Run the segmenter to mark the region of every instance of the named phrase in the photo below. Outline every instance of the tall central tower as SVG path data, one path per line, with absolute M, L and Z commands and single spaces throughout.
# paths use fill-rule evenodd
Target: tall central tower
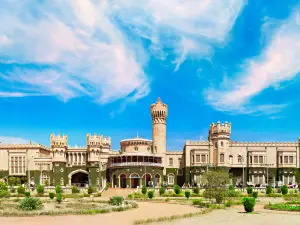
M 168 113 L 168 106 L 161 101 L 159 97 L 156 103 L 151 105 L 150 108 L 151 115 L 152 119 L 152 133 L 153 149 L 153 153 L 161 155 L 159 154 L 165 155 L 166 153 L 166 120 Z

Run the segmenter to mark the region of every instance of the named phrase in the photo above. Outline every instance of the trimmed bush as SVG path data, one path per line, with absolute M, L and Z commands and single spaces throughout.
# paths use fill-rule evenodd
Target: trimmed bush
M 122 204 L 124 202 L 124 198 L 121 196 L 114 196 L 110 198 L 109 203 L 110 205 L 114 205 L 118 206 Z
M 180 194 L 181 189 L 179 185 L 174 185 L 173 189 L 175 193 L 176 194 Z
M 28 199 L 30 197 L 30 193 L 31 192 L 27 191 L 26 190 L 25 195 Z
M 284 184 L 281 188 L 281 191 L 283 195 L 287 195 L 288 193 L 288 187 L 285 185 Z
M 253 193 L 253 188 L 249 186 L 248 188 L 247 186 L 247 194 L 250 195 Z
M 91 194 L 95 192 L 95 188 L 94 187 L 90 185 L 88 188 L 88 194 Z
M 155 191 L 151 190 L 150 191 L 149 190 L 147 194 L 149 199 L 152 199 L 154 196 L 154 192 Z
M 161 187 L 159 190 L 159 194 L 162 195 L 165 193 L 165 187 Z
M 185 196 L 188 200 L 190 196 L 190 194 L 191 194 L 189 190 L 186 190 L 185 192 Z
M 63 193 L 63 191 L 60 185 L 56 185 L 55 190 L 56 194 L 61 193 Z
M 131 194 L 130 193 L 127 197 L 128 200 L 129 198 L 129 200 L 133 199 L 133 195 Z
M 59 203 L 63 202 L 62 201 L 62 193 L 56 193 L 56 201 Z
M 256 199 L 258 196 L 258 192 L 256 191 L 252 193 L 252 196 Z
M 145 194 L 147 193 L 147 189 L 145 185 L 142 185 L 142 194 L 146 195 Z
M 266 194 L 272 194 L 273 190 L 271 185 L 268 185 L 266 188 Z
M 19 194 L 25 194 L 25 187 L 24 187 L 20 185 L 19 187 L 18 185 L 17 192 Z
M 38 185 L 36 191 L 37 189 L 37 193 L 40 194 L 44 194 L 44 186 L 40 185 Z
M 78 188 L 76 186 L 72 186 L 72 193 L 75 194 L 80 192 Z
M 200 190 L 198 186 L 197 186 L 193 188 L 193 192 L 196 194 L 199 194 Z
M 247 197 L 245 198 L 244 199 L 243 197 L 242 202 L 244 206 L 244 208 L 247 213 L 252 212 L 254 211 L 254 207 L 256 203 L 256 202 L 255 198 Z
M 54 199 L 55 195 L 55 193 L 51 192 L 49 194 L 49 198 L 52 199 Z
M 29 198 L 24 198 L 20 203 L 19 208 L 22 210 L 27 211 L 38 210 L 42 208 L 43 206 L 43 205 L 39 198 L 35 198 L 27 197 Z

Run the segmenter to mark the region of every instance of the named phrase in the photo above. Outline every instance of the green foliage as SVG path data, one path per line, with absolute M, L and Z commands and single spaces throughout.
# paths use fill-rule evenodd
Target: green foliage
M 63 193 L 63 190 L 61 186 L 60 185 L 56 185 L 55 190 L 56 194 L 61 193 Z
M 231 207 L 233 205 L 233 201 L 230 199 L 226 201 L 225 204 L 226 207 Z
M 276 191 L 277 193 L 281 193 L 281 188 L 277 188 Z
M 110 205 L 114 205 L 118 206 L 122 204 L 124 202 L 124 198 L 121 196 L 114 196 L 110 198 L 109 203 Z
M 59 203 L 63 202 L 62 201 L 62 193 L 60 192 L 58 193 L 56 193 L 56 201 Z
M 105 188 L 105 190 L 108 190 L 109 186 L 110 188 L 110 183 L 108 182 L 107 181 Z
M 37 189 L 37 193 L 42 194 L 44 194 L 44 186 L 40 185 L 38 185 L 36 191 Z
M 10 192 L 12 193 L 16 193 L 16 189 L 12 186 L 10 188 Z
M 181 189 L 179 185 L 174 185 L 173 189 L 176 194 L 180 194 Z
M 44 184 L 45 186 L 49 186 L 49 181 L 47 179 Z
M 94 187 L 90 185 L 88 188 L 88 194 L 91 194 L 95 192 L 95 188 Z
M 12 186 L 17 186 L 21 184 L 21 179 L 18 177 L 9 177 L 8 182 L 9 185 Z
M 234 185 L 229 185 L 229 191 L 235 191 L 235 189 Z
M 4 190 L 7 191 L 8 189 L 7 185 L 5 184 L 7 183 L 1 182 L 0 183 L 0 191 Z
M 161 187 L 159 190 L 159 194 L 162 195 L 165 193 L 165 187 Z
M 129 200 L 133 199 L 133 195 L 131 194 L 130 193 L 127 197 L 128 200 L 129 198 Z
M 49 198 L 52 199 L 54 199 L 55 195 L 55 193 L 51 192 L 49 194 Z
M 263 208 L 272 210 L 287 211 L 298 211 L 299 213 L 300 209 L 300 205 L 290 205 L 286 203 L 283 203 L 271 204 L 270 203 Z
M 247 194 L 250 195 L 253 193 L 253 188 L 249 186 L 248 188 L 247 186 Z
M 256 199 L 258 196 L 258 192 L 256 191 L 252 193 L 252 196 Z
M 230 197 L 238 197 L 242 195 L 240 191 L 230 190 L 227 192 L 227 196 Z
M 75 194 L 80 192 L 80 191 L 76 186 L 72 186 L 72 193 Z
M 281 188 L 281 191 L 283 195 L 287 195 L 288 193 L 288 187 L 285 185 L 284 184 Z
M 41 209 L 43 206 L 43 205 L 39 198 L 35 198 L 27 197 L 28 198 L 24 198 L 20 203 L 19 208 L 24 211 L 28 211 L 37 210 Z
M 17 193 L 20 194 L 25 194 L 25 187 L 24 187 L 20 185 L 19 185 L 17 189 Z
M 155 191 L 151 190 L 150 191 L 149 190 L 147 194 L 149 199 L 152 199 L 154 196 L 154 192 Z
M 30 197 L 30 193 L 31 192 L 27 191 L 26 190 L 25 195 L 28 199 Z
M 142 185 L 142 194 L 146 195 L 145 194 L 147 193 L 147 189 L 145 185 Z
M 193 188 L 193 192 L 196 194 L 199 194 L 200 190 L 198 186 L 197 186 Z
M 10 196 L 10 195 L 9 191 L 5 190 L 0 190 L 0 198 L 5 198 Z
M 185 196 L 188 200 L 190 196 L 190 194 L 191 194 L 189 190 L 186 190 L 185 192 Z
M 199 205 L 204 202 L 203 201 L 202 199 L 193 199 L 192 202 L 193 205 Z
M 247 213 L 252 212 L 254 211 L 254 207 L 256 203 L 256 202 L 255 198 L 247 197 L 246 197 L 242 199 L 242 202 L 244 206 L 244 208 Z
M 273 190 L 271 185 L 268 185 L 266 188 L 266 192 L 267 196 L 268 194 L 272 194 Z

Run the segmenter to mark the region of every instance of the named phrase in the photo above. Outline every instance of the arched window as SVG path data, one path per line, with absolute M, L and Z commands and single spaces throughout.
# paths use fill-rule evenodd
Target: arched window
M 169 185 L 173 185 L 174 183 L 174 175 L 173 174 L 169 174 L 168 177 L 168 183 Z
M 222 140 L 221 143 L 221 147 L 224 147 L 224 144 Z
M 241 164 L 242 162 L 242 156 L 240 154 L 238 157 L 238 163 Z
M 138 147 L 136 146 L 135 145 L 134 149 L 137 153 L 138 150 Z
M 231 154 L 229 157 L 229 164 L 233 164 L 233 156 Z
M 169 166 L 173 166 L 173 158 L 169 158 Z
M 215 148 L 218 148 L 218 143 L 216 141 L 215 146 Z
M 220 156 L 220 162 L 223 163 L 224 163 L 224 153 L 221 153 Z

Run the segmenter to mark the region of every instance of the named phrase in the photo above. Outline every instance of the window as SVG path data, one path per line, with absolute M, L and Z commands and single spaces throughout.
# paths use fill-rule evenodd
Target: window
M 26 169 L 25 156 L 11 156 L 10 159 L 10 174 L 16 174 L 16 175 L 20 174 L 24 175 L 26 173 Z
M 215 146 L 215 148 L 218 148 L 218 143 L 216 141 Z
M 263 156 L 259 156 L 259 163 L 263 163 Z
M 42 173 L 41 177 L 41 181 L 40 181 L 42 185 L 45 185 L 47 182 L 49 186 L 49 177 L 46 173 Z
M 254 156 L 254 163 L 258 163 L 258 156 Z
M 289 156 L 289 163 L 292 164 L 293 164 L 293 156 Z
M 169 174 L 168 177 L 168 183 L 169 185 L 173 185 L 174 183 L 174 175 L 173 174 Z
M 173 158 L 169 158 L 169 166 L 173 166 Z
M 221 147 L 224 147 L 224 144 L 222 140 L 221 143 Z
M 178 164 L 180 167 L 182 159 L 180 158 L 178 158 Z
M 196 163 L 199 163 L 200 161 L 200 155 L 196 155 Z
M 233 164 L 233 156 L 231 154 L 229 157 L 229 164 Z
M 220 155 L 220 162 L 223 163 L 224 161 L 224 154 L 222 152 Z
M 242 156 L 240 154 L 238 157 L 238 163 L 241 164 L 242 162 Z
M 138 150 L 138 147 L 134 147 L 134 149 L 137 153 Z
M 288 164 L 288 156 L 284 156 L 284 164 Z
M 204 163 L 206 162 L 206 155 L 202 154 L 201 157 L 201 162 Z

